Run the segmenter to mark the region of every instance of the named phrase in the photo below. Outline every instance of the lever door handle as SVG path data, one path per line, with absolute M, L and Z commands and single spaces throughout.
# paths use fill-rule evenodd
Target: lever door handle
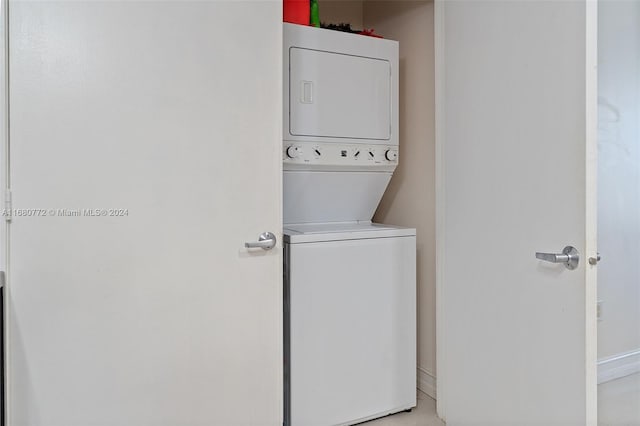
M 552 253 L 544 253 L 536 252 L 536 258 L 545 261 L 553 263 L 563 263 L 567 269 L 571 270 L 576 269 L 579 263 L 579 253 L 574 247 L 570 246 L 566 246 L 560 254 Z
M 261 248 L 265 250 L 269 250 L 275 247 L 277 241 L 276 237 L 273 233 L 269 232 L 265 232 L 259 235 L 258 241 L 254 242 L 245 242 L 245 248 Z

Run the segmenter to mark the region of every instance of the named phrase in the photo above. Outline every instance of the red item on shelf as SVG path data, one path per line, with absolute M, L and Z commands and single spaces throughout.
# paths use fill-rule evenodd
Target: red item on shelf
M 303 25 L 309 25 L 310 19 L 310 0 L 283 0 L 283 21 L 285 22 Z
M 383 36 L 376 34 L 374 34 L 375 30 L 373 29 L 368 29 L 370 30 L 364 29 L 363 30 L 358 33 L 358 34 L 373 37 L 380 38 L 384 38 Z

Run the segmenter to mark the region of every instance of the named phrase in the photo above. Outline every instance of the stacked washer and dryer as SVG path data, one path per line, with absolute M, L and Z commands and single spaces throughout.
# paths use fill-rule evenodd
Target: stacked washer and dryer
M 416 234 L 414 229 L 372 223 L 371 219 L 398 163 L 398 42 L 292 24 L 284 24 L 284 128 L 283 158 L 285 277 L 285 426 L 349 425 L 415 407 L 416 401 Z

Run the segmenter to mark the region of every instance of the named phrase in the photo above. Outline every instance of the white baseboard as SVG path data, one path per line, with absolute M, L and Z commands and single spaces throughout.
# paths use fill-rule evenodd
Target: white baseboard
M 618 355 L 606 358 L 598 361 L 598 384 L 624 377 L 632 374 L 640 372 L 640 349 L 628 352 Z
M 636 373 L 640 372 L 640 349 L 632 351 L 615 356 L 602 359 L 598 361 L 598 384 L 603 383 L 630 375 Z M 419 390 L 425 393 L 434 399 L 437 399 L 437 384 L 435 376 L 421 367 L 417 367 L 417 386 Z
M 417 386 L 419 390 L 425 393 L 431 397 L 431 398 L 436 399 L 437 395 L 437 390 L 436 377 L 425 369 L 418 367 L 417 370 Z

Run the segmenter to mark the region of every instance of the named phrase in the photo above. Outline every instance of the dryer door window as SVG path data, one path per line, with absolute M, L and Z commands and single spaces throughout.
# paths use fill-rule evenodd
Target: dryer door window
M 290 57 L 289 106 L 289 131 L 292 136 L 299 136 L 386 140 L 390 139 L 391 105 L 391 64 L 385 60 L 300 48 L 291 48 L 289 52 Z

